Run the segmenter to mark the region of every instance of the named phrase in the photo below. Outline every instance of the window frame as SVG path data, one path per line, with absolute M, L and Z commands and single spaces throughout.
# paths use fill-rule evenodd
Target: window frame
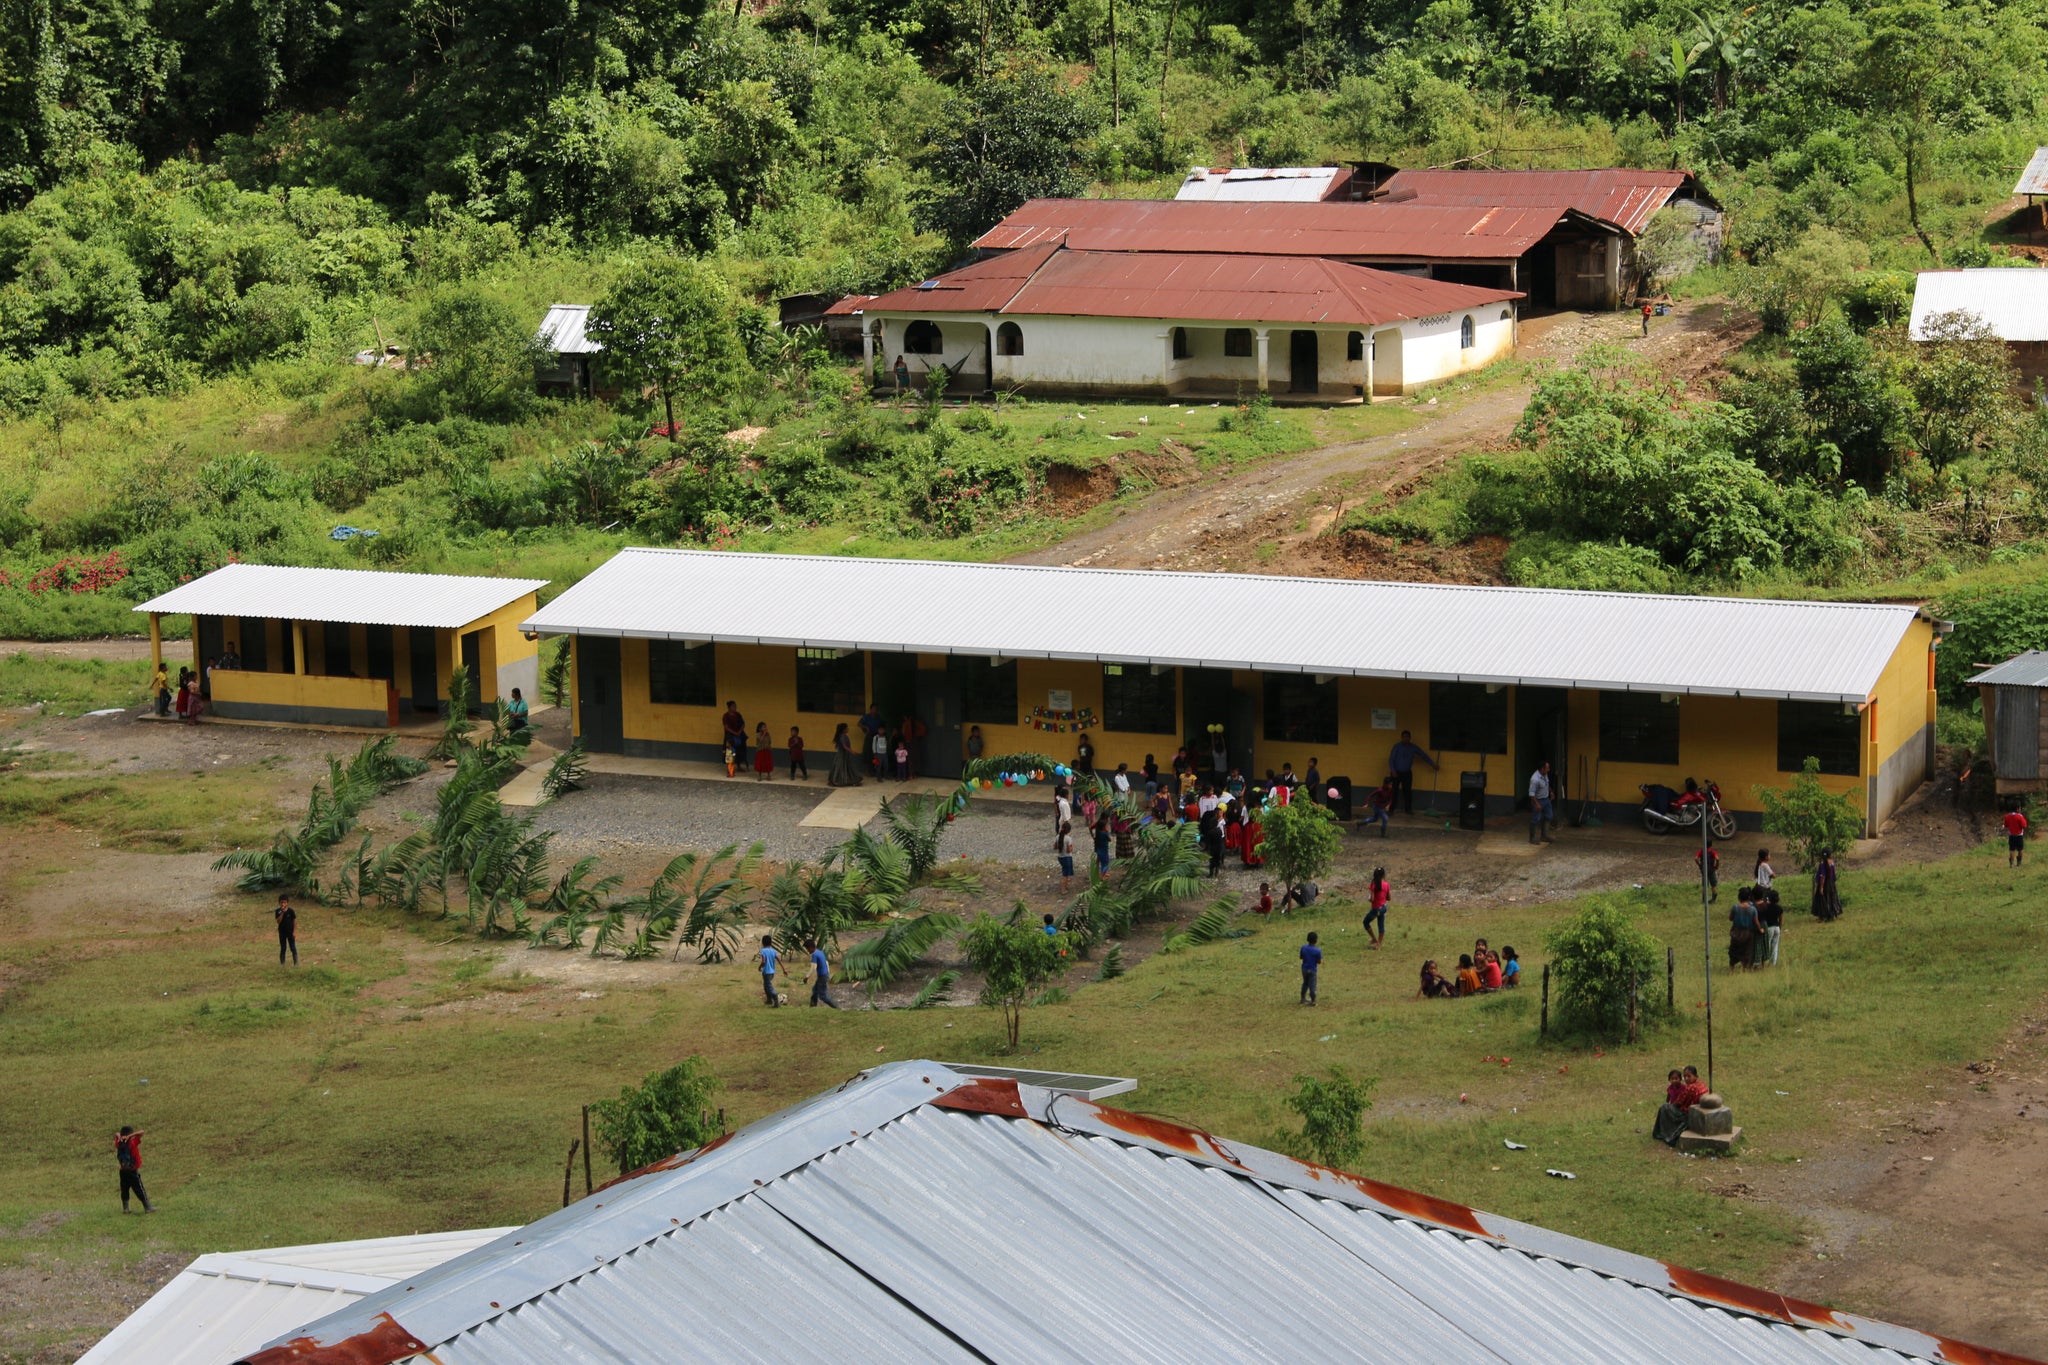
M 1192 350 L 1187 327 L 1176 326 L 1171 329 L 1171 354 L 1173 360 L 1184 360 L 1192 358 Z
M 716 646 L 709 642 L 689 642 L 674 640 L 648 640 L 647 688 L 649 705 L 715 707 L 719 704 L 717 692 Z M 657 685 L 665 681 L 672 684 L 665 689 Z
M 1808 755 L 1820 759 L 1820 774 L 1844 777 L 1861 777 L 1864 713 L 1847 711 L 1841 703 L 1781 700 L 1776 703 L 1775 730 L 1777 771 L 1797 775 Z M 1840 733 L 1822 737 L 1822 743 L 1814 743 L 1814 730 L 1836 728 Z M 1840 756 L 1825 751 L 1835 747 L 1849 756 L 1847 766 L 1842 766 Z M 1796 724 L 1788 730 L 1788 719 Z
M 1643 691 L 1598 691 L 1598 753 L 1601 761 L 1676 767 L 1680 761 L 1680 704 L 1675 700 L 1666 703 L 1659 693 Z M 1668 736 L 1658 731 L 1668 721 Z
M 943 328 L 940 324 L 928 319 L 914 319 L 905 324 L 902 348 L 903 353 L 924 356 L 943 355 L 945 344 Z M 928 329 L 936 344 L 929 349 L 921 348 L 917 342 L 925 333 L 919 329 Z
M 800 649 L 793 651 L 793 676 L 796 711 L 801 714 L 829 716 L 858 716 L 864 714 L 868 703 L 868 663 L 866 651 L 854 650 L 844 654 L 832 649 Z M 851 706 L 841 704 L 847 695 L 842 689 L 850 677 L 856 685 Z M 828 682 L 821 682 L 818 677 L 826 671 L 840 674 Z M 808 704 L 822 700 L 829 701 L 830 705 L 822 707 Z M 820 696 L 820 687 L 827 687 L 827 695 Z
M 1256 355 L 1256 342 L 1252 328 L 1225 328 L 1223 334 L 1223 352 L 1226 357 L 1249 358 Z M 1234 349 L 1240 345 L 1243 349 Z
M 1021 357 L 1025 354 L 1023 334 L 1020 326 L 1016 322 L 1007 320 L 999 324 L 996 330 L 996 355 L 1004 357 Z
M 1303 673 L 1265 673 L 1263 677 L 1261 723 L 1261 732 L 1265 741 L 1294 744 L 1334 745 L 1338 743 L 1340 702 L 1337 679 L 1317 682 L 1315 675 Z M 1281 723 L 1291 714 L 1301 714 L 1314 724 L 1289 732 Z M 1283 694 L 1295 690 L 1303 694 L 1290 698 Z
M 1435 752 L 1507 754 L 1509 693 L 1504 685 L 1496 692 L 1487 691 L 1487 684 L 1432 680 L 1429 685 L 1429 746 Z M 1448 734 L 1446 721 L 1456 718 Z M 1471 743 L 1475 738 L 1486 742 Z
M 962 724 L 1017 726 L 1020 717 L 1017 660 L 1009 659 L 997 664 L 979 656 L 953 655 L 949 661 L 949 668 L 960 695 L 960 720 Z M 1007 693 L 1007 706 L 1001 699 Z
M 1150 665 L 1141 663 L 1103 663 L 1101 678 L 1103 703 L 1100 728 L 1112 732 L 1172 737 L 1178 734 L 1180 693 L 1178 667 L 1169 667 L 1154 675 Z M 1164 721 L 1155 729 L 1151 722 Z M 1159 710 L 1163 699 L 1164 713 Z
M 1347 333 L 1346 344 L 1346 362 L 1359 362 L 1365 360 L 1367 343 L 1366 334 L 1362 331 L 1354 330 Z
M 1476 348 L 1476 322 L 1472 314 L 1466 314 L 1461 318 L 1460 329 L 1460 350 Z

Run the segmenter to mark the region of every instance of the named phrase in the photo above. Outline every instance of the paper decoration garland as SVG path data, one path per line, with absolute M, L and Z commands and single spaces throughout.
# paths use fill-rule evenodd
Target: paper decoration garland
M 1027 718 L 1028 725 L 1036 731 L 1055 733 L 1074 733 L 1097 728 L 1098 724 L 1091 709 L 1085 707 L 1070 711 L 1057 711 L 1042 707 L 1033 707 Z
M 1050 778 L 1056 781 L 1067 781 L 1073 779 L 1073 770 L 1065 765 L 1057 765 L 1049 771 L 1036 769 L 1026 772 L 1000 773 L 994 778 L 970 779 L 971 784 L 985 791 L 997 786 L 1008 787 L 1029 786 L 1033 781 L 1043 782 Z

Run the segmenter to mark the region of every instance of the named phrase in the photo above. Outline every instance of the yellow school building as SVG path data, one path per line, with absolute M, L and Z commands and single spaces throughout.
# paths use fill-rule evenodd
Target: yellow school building
M 1290 763 L 1369 788 L 1387 772 L 1390 749 L 1407 730 L 1435 763 L 1415 765 L 1418 806 L 1434 785 L 1447 812 L 1469 772 L 1495 814 L 1519 805 L 1536 764 L 1551 762 L 1563 812 L 1629 817 L 1645 783 L 1716 780 L 1729 807 L 1754 824 L 1756 785 L 1782 785 L 1813 755 L 1829 788 L 1859 794 L 1871 832 L 1932 773 L 1938 623 L 1911 605 L 1805 602 L 629 548 L 522 622 L 527 631 L 573 639 L 574 727 L 589 750 L 647 757 L 718 758 L 725 702 L 736 701 L 749 727 L 765 720 L 778 750 L 800 726 L 813 768 L 829 764 L 835 724 L 856 721 L 872 701 L 890 726 L 914 716 L 925 733 L 916 750 L 923 775 L 956 776 L 977 726 L 987 755 L 1029 751 L 1069 760 L 1085 730 L 1100 768 L 1167 761 L 1180 743 L 1201 761 L 1219 724 L 1233 763 L 1252 775 Z
M 235 564 L 220 568 L 136 607 L 149 617 L 153 664 L 161 662 L 162 616 L 179 613 L 192 617 L 193 659 L 205 672 L 211 713 L 222 718 L 368 727 L 397 727 L 408 716 L 434 717 L 443 710 L 455 667 L 468 666 L 476 702 L 488 705 L 519 687 L 527 701 L 538 691 L 538 645 L 521 627 L 535 611 L 540 580 Z

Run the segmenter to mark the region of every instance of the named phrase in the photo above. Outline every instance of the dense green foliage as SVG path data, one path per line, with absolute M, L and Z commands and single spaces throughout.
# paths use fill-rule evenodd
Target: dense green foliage
M 1014 1051 L 1019 1041 L 1022 1009 L 1039 989 L 1066 966 L 1070 941 L 1066 933 L 1048 935 L 1028 920 L 1021 903 L 1008 919 L 984 914 L 969 927 L 960 944 L 967 961 L 985 977 L 980 1002 L 1002 1012 L 1009 1049 Z
M 698 1148 L 721 1134 L 719 1116 L 709 1112 L 710 1101 L 722 1084 L 701 1057 L 691 1056 L 671 1067 L 649 1074 L 638 1087 L 623 1087 L 618 1099 L 597 1101 L 589 1106 L 596 1143 L 601 1144 L 625 1172 Z
M 1633 993 L 1638 1021 L 1662 1011 L 1661 993 L 1650 989 L 1665 967 L 1661 944 L 1642 928 L 1638 911 L 1617 897 L 1589 899 L 1579 912 L 1547 933 L 1544 940 L 1555 982 L 1556 1006 L 1551 1028 L 1562 1035 L 1583 1034 L 1599 1041 L 1619 1042 L 1629 1036 Z
M 1284 1106 L 1303 1120 L 1298 1142 L 1306 1156 L 1322 1165 L 1341 1168 L 1349 1165 L 1363 1152 L 1362 1118 L 1370 1104 L 1376 1078 L 1354 1078 L 1344 1067 L 1331 1067 L 1322 1077 L 1307 1072 L 1296 1076 L 1296 1090 L 1285 1099 Z

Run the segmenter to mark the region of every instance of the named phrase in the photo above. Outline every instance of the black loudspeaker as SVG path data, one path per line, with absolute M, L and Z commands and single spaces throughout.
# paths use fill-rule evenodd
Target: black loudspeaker
M 1459 824 L 1462 829 L 1478 831 L 1484 829 L 1487 775 L 1480 771 L 1465 771 L 1460 774 L 1460 781 L 1458 805 Z

